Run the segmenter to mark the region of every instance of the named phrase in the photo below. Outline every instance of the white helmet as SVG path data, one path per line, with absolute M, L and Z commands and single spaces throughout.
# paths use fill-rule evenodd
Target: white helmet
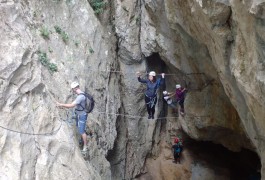
M 156 75 L 155 71 L 151 71 L 150 73 L 149 71 L 149 76 L 156 76 Z
M 72 81 L 71 86 L 72 89 L 77 87 L 78 85 L 79 87 L 79 83 L 77 82 L 73 82 Z
M 182 85 L 178 84 L 176 86 L 177 90 L 179 88 L 181 88 L 181 86 Z
M 167 91 L 163 91 L 163 95 L 167 95 L 169 93 Z

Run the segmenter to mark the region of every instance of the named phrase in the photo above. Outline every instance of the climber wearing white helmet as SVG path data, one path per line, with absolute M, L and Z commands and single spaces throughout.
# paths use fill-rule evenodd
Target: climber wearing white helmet
M 184 107 L 185 93 L 186 89 L 181 87 L 180 83 L 179 85 L 178 83 L 176 86 L 176 99 L 180 106 L 181 107 L 180 112 L 181 115 L 184 115 L 185 111 L 184 113 Z
M 161 74 L 162 78 L 156 79 L 156 73 L 153 71 L 152 70 L 149 74 L 148 79 L 142 79 L 140 78 L 140 74 L 141 73 L 137 72 L 138 81 L 146 84 L 147 88 L 145 92 L 145 99 L 148 115 L 148 119 L 154 119 L 155 110 L 155 106 L 157 102 L 157 91 L 160 86 L 160 85 L 164 84 L 164 80 L 165 74 L 163 73 Z
M 71 103 L 69 104 L 65 104 L 57 102 L 57 105 L 58 107 L 71 108 L 75 107 L 75 112 L 77 116 L 76 122 L 77 122 L 78 129 L 84 143 L 83 150 L 82 150 L 83 152 L 87 151 L 87 136 L 85 130 L 87 118 L 87 114 L 88 115 L 84 108 L 86 105 L 86 98 L 83 91 L 82 92 L 79 86 L 79 83 L 75 82 L 72 82 L 71 84 L 71 88 L 76 95 L 77 93 L 77 96 L 75 100 Z
M 164 99 L 170 107 L 175 108 L 176 108 L 176 105 L 174 101 L 173 103 L 172 97 L 176 96 L 175 95 L 175 93 L 164 91 L 163 92 L 163 97 Z

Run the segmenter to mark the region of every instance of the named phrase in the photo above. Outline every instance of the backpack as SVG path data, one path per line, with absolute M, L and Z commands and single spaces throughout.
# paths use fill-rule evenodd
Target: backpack
M 89 94 L 85 92 L 86 93 L 80 93 L 86 97 L 86 103 L 84 104 L 86 104 L 84 108 L 82 105 L 80 105 L 83 109 L 84 110 L 88 113 L 92 112 L 92 111 L 94 107 L 95 102 L 92 96 Z
M 180 153 L 182 150 L 182 148 L 179 142 L 177 145 L 178 146 L 174 148 L 174 152 L 176 153 Z

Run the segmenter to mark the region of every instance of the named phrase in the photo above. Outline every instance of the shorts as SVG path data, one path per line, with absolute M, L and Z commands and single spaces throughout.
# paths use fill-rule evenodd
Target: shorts
M 81 135 L 85 133 L 86 124 L 87 118 L 87 114 L 83 114 L 81 115 L 77 115 L 77 124 L 78 130 Z

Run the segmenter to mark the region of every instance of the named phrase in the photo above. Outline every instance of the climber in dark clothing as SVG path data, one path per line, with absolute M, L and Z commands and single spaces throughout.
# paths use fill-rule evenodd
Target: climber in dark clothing
M 180 84 L 177 84 L 176 87 L 176 94 L 175 92 L 176 96 L 176 99 L 179 104 L 181 108 L 180 109 L 180 114 L 183 115 L 185 114 L 184 107 L 185 94 L 187 90 L 185 89 L 187 88 L 182 88 Z
M 157 91 L 160 86 L 160 85 L 164 84 L 164 78 L 165 74 L 164 73 L 160 74 L 162 75 L 162 78 L 156 79 L 156 73 L 153 71 L 152 70 L 149 74 L 149 75 L 148 79 L 142 79 L 140 78 L 140 74 L 141 73 L 137 72 L 138 80 L 139 82 L 144 83 L 147 85 L 147 89 L 145 92 L 145 100 L 148 113 L 148 119 L 152 118 L 153 120 L 154 118 L 155 110 L 155 106 L 157 102 Z
M 178 161 L 180 164 L 180 155 L 182 151 L 183 147 L 182 143 L 179 138 L 175 138 L 174 143 L 175 143 L 172 147 L 173 150 L 174 160 L 173 162 L 177 163 Z

